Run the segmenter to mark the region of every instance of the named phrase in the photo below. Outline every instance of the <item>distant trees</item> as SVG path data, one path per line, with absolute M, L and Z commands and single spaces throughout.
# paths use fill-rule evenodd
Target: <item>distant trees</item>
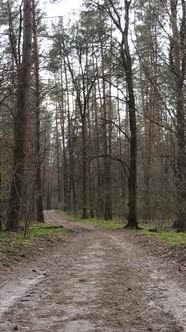
M 124 91 L 126 106 L 127 104 L 127 111 L 129 116 L 130 138 L 128 136 L 128 142 L 130 147 L 129 152 L 130 153 L 128 169 L 128 207 L 129 205 L 128 222 L 127 227 L 132 228 L 138 228 L 137 222 L 136 209 L 136 196 L 137 174 L 137 140 L 136 117 L 136 111 L 134 90 L 133 77 L 132 59 L 129 44 L 129 16 L 131 1 L 124 1 L 124 7 L 120 7 L 120 3 L 117 1 L 108 0 L 110 1 L 100 2 L 93 1 L 93 5 L 95 5 L 99 11 L 106 13 L 104 14 L 111 19 L 117 31 L 121 36 L 121 43 L 118 38 L 116 45 L 115 45 L 118 49 L 119 57 L 117 53 L 117 58 L 115 58 L 115 63 L 120 66 L 120 75 L 124 74 L 123 75 L 123 81 L 127 83 L 125 87 L 126 93 Z M 105 114 L 105 120 L 110 117 L 108 112 L 108 117 Z M 112 119 L 107 122 L 111 123 Z M 109 213 L 108 217 L 112 216 Z M 106 149 L 105 150 L 105 154 L 107 154 Z M 112 54 L 112 48 L 111 50 L 111 56 Z
M 147 221 L 152 219 L 175 218 L 180 205 L 183 213 L 183 204 L 174 204 L 176 196 L 181 197 L 178 193 L 178 176 L 178 167 L 179 144 L 182 144 L 182 153 L 184 139 L 177 140 L 178 132 L 176 111 L 175 64 L 175 40 L 181 39 L 177 46 L 182 57 L 180 68 L 182 68 L 182 97 L 184 93 L 184 85 L 183 81 L 184 73 L 183 49 L 184 41 L 183 35 L 185 14 L 184 9 L 185 3 L 179 2 L 171 5 L 167 1 L 154 3 L 147 1 L 124 1 L 122 5 L 117 1 L 107 0 L 109 1 L 85 1 L 86 11 L 81 14 L 80 22 L 85 22 L 83 33 L 87 40 L 92 40 L 91 53 L 89 44 L 84 43 L 82 38 L 80 45 L 76 45 L 78 51 L 82 48 L 87 54 L 86 61 L 82 60 L 83 66 L 90 57 L 89 67 L 92 59 L 93 68 L 98 68 L 99 74 L 90 95 L 87 116 L 87 163 L 90 159 L 91 171 L 86 174 L 88 181 L 87 193 L 89 202 L 89 212 L 93 215 L 91 207 L 95 209 L 97 217 L 111 218 L 112 214 L 108 212 L 112 202 L 109 198 L 109 191 L 113 200 L 113 214 L 118 215 L 122 209 L 122 213 L 126 218 L 126 201 L 127 195 L 129 204 L 128 227 L 138 228 L 137 215 Z M 71 91 L 74 102 L 74 116 L 78 118 L 78 111 L 77 94 L 74 98 L 74 84 Z M 73 43 L 74 52 L 68 53 L 69 60 L 76 66 L 75 47 Z M 75 165 L 76 183 L 76 191 L 79 192 L 78 181 L 78 167 Z M 171 31 L 166 25 L 167 19 L 174 24 Z M 80 147 L 75 140 L 74 154 L 78 145 L 78 152 Z M 112 171 L 107 174 L 109 160 Z M 128 193 L 126 194 L 125 182 L 128 181 Z M 92 171 L 97 176 L 92 183 Z M 83 83 L 79 81 L 80 87 L 79 93 L 83 87 Z M 78 128 L 79 123 L 74 122 L 73 127 Z M 181 172 L 183 177 L 185 166 L 183 166 Z M 185 186 L 181 180 L 183 194 Z M 118 194 L 118 200 L 116 205 L 115 198 Z M 111 20 L 113 28 L 109 29 Z M 172 19 L 176 15 L 178 21 Z M 182 135 L 184 124 L 182 120 Z M 130 13 L 134 20 L 130 20 Z M 185 229 L 181 224 L 179 228 Z M 172 36 L 177 33 L 177 38 Z M 65 28 L 67 35 L 69 30 Z M 118 183 L 117 189 L 114 183 Z M 184 112 L 182 119 L 186 116 Z M 81 30 L 77 33 L 81 35 Z M 109 180 L 111 185 L 109 190 Z
M 68 144 L 69 162 L 70 166 L 69 179 L 72 187 L 72 184 L 74 186 L 72 175 L 73 175 L 72 168 L 73 159 L 72 152 L 71 134 L 72 130 L 70 126 L 71 121 L 69 112 L 70 112 L 68 84 L 67 77 L 67 71 L 71 78 L 73 89 L 75 94 L 76 110 L 76 115 L 79 111 L 78 119 L 81 130 L 81 145 L 82 149 L 81 153 L 82 169 L 82 218 L 87 218 L 88 215 L 87 210 L 87 175 L 88 163 L 87 156 L 88 144 L 87 131 L 89 111 L 89 104 L 92 91 L 98 75 L 97 68 L 93 68 L 90 62 L 90 57 L 91 43 L 85 34 L 82 34 L 82 30 L 78 27 L 74 27 L 71 31 L 72 35 L 71 40 L 63 30 L 58 32 L 55 39 L 55 56 L 59 55 L 59 66 L 62 65 L 60 70 L 64 70 L 67 96 L 67 116 Z M 65 149 L 65 145 L 63 140 L 63 149 Z M 64 161 L 66 164 L 66 153 Z M 64 122 L 63 124 L 63 133 L 64 131 Z M 59 106 L 61 102 L 58 100 Z M 68 200 L 72 200 L 70 196 Z M 75 64 L 73 63 L 75 58 Z M 64 109 L 63 111 L 63 117 L 64 115 Z
M 63 41 L 63 45 L 64 57 L 66 63 L 72 80 L 74 90 L 76 94 L 76 101 L 80 116 L 80 120 L 82 140 L 82 218 L 85 219 L 88 217 L 87 208 L 87 149 L 88 151 L 87 142 L 87 126 L 89 109 L 89 104 L 90 96 L 94 86 L 97 76 L 97 71 L 90 71 L 90 66 L 89 57 L 90 55 L 89 42 L 86 37 L 86 35 L 81 36 L 81 31 L 77 30 L 71 43 L 70 50 L 66 49 L 65 41 Z M 72 65 L 69 59 L 69 52 L 73 51 L 72 52 L 76 59 L 76 66 L 78 66 L 78 73 Z
M 137 17 L 136 21 L 137 43 L 137 47 L 141 68 L 141 82 L 144 113 L 149 130 L 146 134 L 146 140 L 150 148 L 150 153 L 146 154 L 145 158 L 149 157 L 151 158 L 149 170 L 153 167 L 154 151 L 158 155 L 161 160 L 162 165 L 166 163 L 166 168 L 169 172 L 166 181 L 170 183 L 172 187 L 170 191 L 169 198 L 174 197 L 176 204 L 171 204 L 174 209 L 175 227 L 179 229 L 185 229 L 185 202 L 184 193 L 186 186 L 184 178 L 185 171 L 185 137 L 185 103 L 184 99 L 185 89 L 184 85 L 185 75 L 185 35 L 184 31 L 185 27 L 185 1 L 168 1 L 153 3 L 148 1 L 144 1 L 142 10 L 142 3 L 135 2 L 135 8 Z M 138 24 L 138 13 L 143 19 L 143 24 Z M 154 141 L 156 145 L 154 147 L 150 142 Z M 148 42 L 144 41 L 144 33 Z M 165 198 L 162 195 L 162 203 Z M 160 194 L 164 191 L 162 187 Z M 152 195 L 148 195 L 150 200 Z M 150 139 L 147 138 L 150 134 Z
M 0 173 L 0 217 L 2 228 L 6 222 L 8 230 L 18 231 L 20 220 L 34 219 L 43 223 L 43 208 L 62 208 L 66 211 L 79 214 L 84 218 L 93 217 L 108 219 L 118 217 L 126 221 L 129 228 L 137 228 L 140 221 L 161 223 L 171 221 L 177 229 L 185 230 L 186 214 L 185 115 L 185 83 L 186 45 L 185 0 L 160 1 L 142 0 L 138 1 L 100 0 L 85 0 L 83 9 L 74 23 L 64 18 L 55 19 L 49 29 L 40 28 L 38 8 L 34 0 L 24 2 L 24 9 L 20 1 L 13 2 L 9 0 L 0 4 L 1 8 L 0 22 L 4 30 L 0 45 L 0 150 L 1 154 Z M 49 40 L 49 48 L 40 54 L 43 47 L 41 39 Z M 8 218 L 5 223 L 6 213 Z

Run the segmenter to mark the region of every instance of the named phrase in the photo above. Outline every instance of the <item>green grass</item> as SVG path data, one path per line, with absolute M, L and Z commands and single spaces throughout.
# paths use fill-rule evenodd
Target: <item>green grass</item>
M 0 242 L 2 242 L 6 240 L 8 236 L 8 233 L 3 231 L 4 232 L 0 232 Z
M 47 224 L 33 224 L 30 228 L 30 230 L 29 235 L 25 238 L 23 233 L 18 233 L 20 234 L 14 233 L 9 233 L 4 231 L 0 233 L 0 251 L 3 253 L 7 255 L 12 255 L 16 254 L 20 247 L 29 246 L 34 239 L 36 239 L 40 237 L 45 237 L 53 234 L 66 233 L 68 232 L 63 228 L 59 226 L 59 227 Z
M 30 233 L 28 238 L 32 240 L 33 239 L 40 237 L 47 236 L 51 234 L 62 233 L 66 232 L 67 231 L 63 229 L 65 228 L 55 226 L 48 224 L 41 224 L 43 225 L 34 224 L 30 229 Z
M 11 243 L 18 242 L 23 240 L 23 238 L 21 234 L 12 233 L 8 233 L 8 232 L 3 231 L 1 232 L 0 233 L 0 248 L 3 244 L 8 243 L 6 244 Z
M 122 229 L 124 224 L 120 220 L 116 219 L 118 220 L 101 220 L 102 219 L 98 220 L 99 219 L 95 218 L 82 219 L 78 217 L 72 217 L 73 222 L 74 221 L 85 222 L 89 224 L 93 225 L 98 228 L 103 229 L 114 230 L 118 229 Z
M 23 233 L 10 233 L 3 231 L 4 232 L 0 232 L 0 242 L 9 241 L 28 241 L 34 239 L 38 237 L 50 235 L 51 234 L 64 232 L 64 228 L 47 224 L 33 224 L 30 228 L 30 230 L 29 235 L 28 235 L 25 240 Z
M 162 230 L 159 230 L 158 232 L 154 232 L 148 231 L 148 228 L 153 228 L 151 229 L 157 228 L 157 225 L 147 224 L 140 224 L 140 226 L 145 229 L 144 230 L 138 231 L 132 230 L 128 230 L 128 232 L 137 233 L 142 235 L 158 237 L 160 240 L 172 246 L 179 246 L 186 245 L 186 233 L 180 232 L 175 232 L 171 230 L 163 230 L 168 228 L 170 229 L 170 223 L 169 225 L 167 224 L 161 227 Z M 116 219 L 107 221 L 103 220 L 98 220 L 95 218 L 82 219 L 79 217 L 72 217 L 71 215 L 71 219 L 76 222 L 85 222 L 93 225 L 98 228 L 110 230 L 122 229 L 124 225 L 123 221 Z
M 140 234 L 151 236 L 158 237 L 161 241 L 165 242 L 170 245 L 173 246 L 179 246 L 186 245 L 186 233 L 180 232 L 169 231 L 155 232 L 151 232 L 147 230 L 139 231 L 142 233 Z

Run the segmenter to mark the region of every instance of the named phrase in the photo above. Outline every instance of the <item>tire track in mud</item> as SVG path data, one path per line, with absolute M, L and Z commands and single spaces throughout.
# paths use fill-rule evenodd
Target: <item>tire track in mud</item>
M 44 279 L 38 280 L 38 283 L 31 285 L 15 298 L 10 308 L 6 307 L 0 326 L 0 332 L 11 332 L 16 325 L 20 331 L 39 332 L 89 332 L 93 331 L 100 332 L 177 332 L 186 331 L 185 318 L 185 290 L 175 282 L 173 276 L 165 273 L 159 260 L 155 257 L 151 257 L 134 242 L 127 233 L 95 230 L 95 228 L 84 223 L 75 223 L 66 221 L 63 215 L 55 211 L 51 211 L 46 215 L 50 223 L 61 224 L 74 231 L 65 248 L 60 243 L 56 248 L 56 252 L 48 255 L 42 263 L 42 268 L 48 270 L 47 275 Z
M 12 282 L 5 286 L 1 292 L 0 290 L 0 319 L 1 321 L 2 317 L 8 310 L 10 308 L 20 299 L 31 289 L 36 285 L 41 282 L 44 278 L 44 275 L 39 275 L 39 276 L 22 279 L 12 284 Z
M 60 252 L 55 256 L 55 261 L 52 265 L 52 270 L 49 269 L 47 278 L 42 282 L 27 291 L 26 294 L 21 293 L 19 297 L 17 296 L 15 303 L 5 314 L 3 318 L 4 323 L 0 325 L 0 331 L 4 331 L 8 332 L 12 331 L 15 326 L 22 331 L 52 331 L 50 332 L 59 331 L 95 331 L 95 326 L 93 317 L 96 316 L 97 307 L 96 302 L 97 293 L 99 289 L 97 281 L 100 277 L 101 272 L 104 266 L 100 244 L 96 237 L 92 239 L 89 231 L 86 235 L 83 231 L 83 239 L 79 233 L 72 239 L 66 252 L 67 259 L 61 261 Z
M 142 327 L 142 331 L 148 331 L 148 325 L 149 327 L 149 331 L 162 331 L 171 332 L 186 331 L 186 289 L 182 287 L 175 281 L 172 275 L 163 271 L 163 267 L 157 257 L 148 256 L 141 248 L 135 248 L 134 243 L 130 242 L 127 238 L 122 236 L 118 234 L 116 235 L 108 235 L 111 240 L 115 248 L 120 248 L 119 252 L 125 254 L 125 264 L 131 272 L 128 282 L 132 286 L 128 289 L 137 291 L 135 293 L 136 299 L 140 296 L 144 298 L 141 304 L 141 312 L 137 320 L 137 327 L 131 330 L 130 325 L 126 331 L 138 331 L 140 324 L 140 319 L 143 320 L 143 316 L 147 317 L 146 324 L 146 330 Z M 140 289 L 144 292 L 141 295 L 138 293 Z

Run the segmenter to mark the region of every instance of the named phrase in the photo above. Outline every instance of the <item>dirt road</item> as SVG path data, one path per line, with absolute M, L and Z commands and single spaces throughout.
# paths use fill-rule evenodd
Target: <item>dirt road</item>
M 76 223 L 65 221 L 65 217 L 60 213 L 55 211 L 47 211 L 46 216 L 47 220 L 55 224 L 61 224 L 74 231 L 65 242 L 58 241 L 52 251 L 45 249 L 45 255 L 26 265 L 22 265 L 0 288 L 0 332 L 10 332 L 14 330 L 40 332 L 84 332 L 94 331 L 105 332 L 141 332 L 145 331 L 168 332 L 186 331 L 186 291 L 184 283 L 184 276 L 174 273 L 168 263 L 151 253 L 150 248 L 141 246 L 139 241 L 128 232 L 98 230 L 91 226 L 81 223 Z

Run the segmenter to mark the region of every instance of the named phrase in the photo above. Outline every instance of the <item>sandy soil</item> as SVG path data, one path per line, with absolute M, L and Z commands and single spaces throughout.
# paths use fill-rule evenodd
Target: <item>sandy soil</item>
M 61 224 L 73 231 L 68 236 L 58 235 L 47 241 L 45 240 L 36 241 L 33 250 L 29 253 L 28 249 L 16 262 L 2 265 L 4 269 L 0 277 L 0 332 L 18 331 L 49 332 L 87 332 L 91 331 L 108 332 L 141 332 L 145 331 L 168 332 L 186 331 L 186 289 L 183 254 L 183 249 L 178 256 L 169 253 L 172 249 L 154 239 L 143 237 L 124 231 L 105 231 L 96 229 L 92 226 L 82 223 L 68 222 L 61 212 L 54 211 L 48 211 L 45 216 L 49 222 L 55 224 Z

